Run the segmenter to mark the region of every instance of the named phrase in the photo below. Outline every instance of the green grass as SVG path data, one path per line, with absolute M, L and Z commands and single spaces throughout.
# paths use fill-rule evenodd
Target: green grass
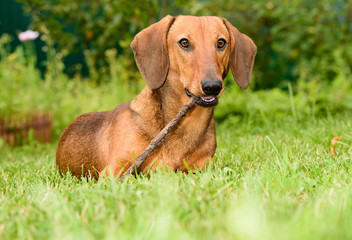
M 332 71 L 332 79 L 321 79 L 310 73 L 301 77 L 291 86 L 255 91 L 236 88 L 230 73 L 226 83 L 227 89 L 216 110 L 218 148 L 214 158 L 206 170 L 187 175 L 179 173 L 154 172 L 147 176 L 139 176 L 119 182 L 112 178 L 95 181 L 79 180 L 69 175 L 61 177 L 55 167 L 55 156 L 56 144 L 42 145 L 32 142 L 22 147 L 12 148 L 6 147 L 0 138 L 0 239 L 256 239 L 352 239 L 352 80 L 349 67 L 337 55 L 337 65 L 325 67 L 327 71 Z M 48 60 L 48 68 L 43 80 L 33 62 L 29 64 L 19 48 L 15 53 L 7 52 L 0 61 L 0 115 L 22 114 L 38 110 L 51 112 L 54 119 L 53 135 L 56 140 L 64 127 L 78 115 L 84 112 L 110 110 L 119 103 L 133 99 L 141 86 L 137 82 L 133 88 L 129 83 L 131 72 L 112 50 L 107 51 L 110 66 L 109 72 L 89 80 L 77 75 L 71 80 L 63 72 L 63 64 L 55 53 Z M 336 145 L 337 159 L 330 152 L 331 139 L 337 136 L 344 136 Z M 99 79 L 103 80 L 100 85 L 95 84 Z M 255 71 L 252 84 L 256 83 Z
M 352 239 L 352 120 L 348 114 L 339 114 L 322 118 L 308 118 L 295 120 L 290 114 L 279 119 L 267 117 L 264 121 L 260 115 L 244 118 L 234 124 L 229 120 L 217 125 L 218 147 L 214 158 L 209 167 L 204 171 L 191 174 L 156 172 L 147 177 L 129 178 L 117 183 L 113 178 L 96 181 L 81 181 L 68 175 L 61 178 L 55 167 L 55 145 L 38 145 L 34 143 L 14 149 L 4 148 L 0 151 L 0 239 L 180 239 Z M 337 159 L 333 157 L 330 151 L 330 142 L 333 137 L 341 135 L 345 137 L 336 144 Z

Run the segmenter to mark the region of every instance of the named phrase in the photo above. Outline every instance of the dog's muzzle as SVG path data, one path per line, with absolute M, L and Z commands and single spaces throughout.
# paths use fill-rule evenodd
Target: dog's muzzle
M 197 105 L 204 107 L 213 107 L 217 105 L 218 103 L 218 99 L 214 96 L 202 96 L 204 97 L 199 97 L 199 98 L 196 102 Z M 188 89 L 185 89 L 185 91 L 188 97 L 192 97 L 194 95 L 190 93 Z

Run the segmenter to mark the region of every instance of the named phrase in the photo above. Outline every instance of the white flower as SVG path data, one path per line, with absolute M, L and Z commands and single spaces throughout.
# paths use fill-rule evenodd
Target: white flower
M 22 42 L 28 41 L 30 40 L 34 40 L 39 36 L 39 32 L 30 30 L 26 30 L 28 31 L 23 32 L 18 35 L 19 40 Z

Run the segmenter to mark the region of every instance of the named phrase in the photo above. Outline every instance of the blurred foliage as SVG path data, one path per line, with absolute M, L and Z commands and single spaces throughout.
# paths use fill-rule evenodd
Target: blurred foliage
M 116 48 L 126 71 L 125 75 L 129 75 L 127 79 L 135 81 L 141 77 L 136 72 L 133 56 L 129 48 L 130 43 L 136 33 L 168 14 L 214 15 L 224 17 L 234 24 L 239 30 L 252 38 L 258 46 L 258 52 L 255 65 L 255 79 L 250 87 L 255 89 L 270 88 L 276 86 L 286 88 L 286 81 L 308 81 L 320 79 L 331 81 L 336 77 L 336 70 L 341 64 L 337 61 L 342 61 L 346 70 L 351 72 L 352 62 L 352 4 L 352 0 L 324 0 L 318 1 L 296 0 L 274 0 L 270 1 L 256 0 L 193 0 L 189 1 L 181 0 L 175 1 L 161 0 L 113 1 L 109 0 L 91 1 L 82 1 L 62 0 L 58 1 L 30 0 L 19 0 L 25 3 L 27 11 L 34 17 L 34 29 L 47 34 L 60 47 L 60 51 L 64 56 L 75 51 L 84 51 L 85 62 L 89 67 L 91 75 L 99 75 L 107 71 L 107 58 L 105 53 L 107 49 Z
M 130 100 L 137 94 L 135 88 L 131 88 L 121 70 L 121 65 L 117 63 L 116 53 L 114 49 L 106 51 L 108 72 L 99 78 L 105 83 L 98 86 L 96 78 L 94 81 L 88 81 L 77 73 L 73 78 L 69 78 L 64 72 L 64 67 L 62 54 L 57 52 L 51 45 L 51 42 L 46 39 L 47 46 L 49 46 L 47 50 L 46 71 L 44 75 L 35 67 L 36 57 L 35 45 L 33 41 L 24 42 L 11 52 L 11 44 L 12 40 L 9 35 L 3 34 L 0 39 L 0 119 L 5 119 L 20 120 L 37 113 L 48 113 L 52 114 L 54 123 L 54 138 L 57 138 L 67 124 L 80 114 L 93 111 L 111 110 L 119 103 Z
M 43 112 L 49 111 L 53 94 L 45 92 L 49 90 L 49 86 L 43 81 L 41 81 L 41 73 L 36 67 L 36 61 L 35 46 L 33 41 L 29 41 L 22 44 L 17 47 L 14 52 L 10 52 L 12 39 L 9 35 L 5 34 L 0 37 L 0 80 L 1 84 L 0 91 L 0 118 L 4 115 L 16 115 L 21 114 L 25 115 L 35 110 Z M 34 105 L 36 109 L 32 109 Z
M 33 16 L 33 28 L 38 31 L 45 34 L 53 40 L 59 47 L 60 51 L 65 58 L 69 53 L 82 52 L 85 59 L 82 63 L 88 66 L 90 76 L 97 77 L 100 82 L 99 75 L 104 74 L 108 71 L 108 61 L 105 51 L 112 48 L 117 48 L 122 61 L 126 69 L 131 69 L 125 74 L 130 74 L 129 79 L 136 82 L 140 75 L 133 74 L 138 70 L 134 63 L 133 55 L 128 46 L 132 40 L 134 35 L 142 29 L 157 21 L 171 9 L 175 12 L 181 6 L 186 6 L 190 4 L 189 1 L 182 0 L 172 1 L 145 0 L 129 1 L 125 0 L 113 1 L 109 0 L 89 1 L 82 1 L 62 0 L 58 1 L 34 0 L 18 0 L 25 3 L 25 8 L 29 14 Z M 75 66 L 68 69 L 68 73 L 74 73 L 82 69 L 82 66 Z
M 229 86 L 220 100 L 220 104 L 215 109 L 215 119 L 217 123 L 233 125 L 242 122 L 246 122 L 250 125 L 259 126 L 266 125 L 270 126 L 272 119 L 288 119 L 295 122 L 306 122 L 307 124 L 314 121 L 319 118 L 333 117 L 338 113 L 349 117 L 352 112 L 352 76 L 339 73 L 337 77 L 331 82 L 309 81 L 311 82 L 299 81 L 294 90 L 295 94 L 291 94 L 284 90 L 278 88 L 244 91 L 234 86 Z

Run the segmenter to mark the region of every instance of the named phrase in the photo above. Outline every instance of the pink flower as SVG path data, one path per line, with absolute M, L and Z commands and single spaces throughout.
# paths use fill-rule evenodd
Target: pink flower
M 26 30 L 28 31 L 22 32 L 18 35 L 19 40 L 22 42 L 28 41 L 30 40 L 34 40 L 39 36 L 39 32 L 30 30 Z

